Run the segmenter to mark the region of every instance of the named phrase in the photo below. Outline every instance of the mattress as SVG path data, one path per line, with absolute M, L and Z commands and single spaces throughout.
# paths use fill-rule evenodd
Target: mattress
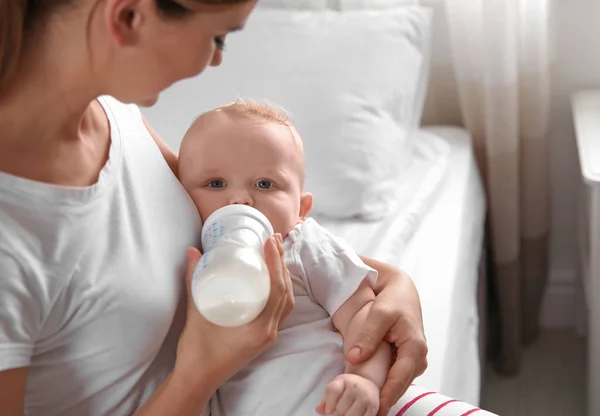
M 352 220 L 343 221 L 317 217 L 318 221 L 335 234 L 344 238 L 361 254 L 399 267 L 408 272 L 414 281 L 421 297 L 424 325 L 429 347 L 429 368 L 415 383 L 448 396 L 477 405 L 479 401 L 480 383 L 477 294 L 478 268 L 484 233 L 485 198 L 473 153 L 469 134 L 462 129 L 447 127 L 431 127 L 420 131 L 417 138 L 417 154 L 421 148 L 421 162 L 412 180 L 418 182 L 418 189 L 411 188 L 412 201 L 400 208 L 396 214 L 375 222 Z

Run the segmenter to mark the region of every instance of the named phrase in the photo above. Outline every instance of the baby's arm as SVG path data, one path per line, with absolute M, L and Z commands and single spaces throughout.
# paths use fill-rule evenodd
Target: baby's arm
M 383 342 L 370 359 L 360 364 L 346 363 L 346 373 L 338 377 L 328 385 L 324 400 L 316 410 L 320 413 L 334 414 L 334 411 L 340 414 L 373 415 L 377 413 L 379 405 L 379 393 L 386 380 L 392 359 L 392 349 L 390 344 Z M 353 296 L 346 301 L 336 312 L 333 316 L 333 323 L 343 336 L 343 347 L 346 354 L 363 327 L 376 296 L 366 280 L 359 287 Z M 352 413 L 347 412 L 352 408 Z
M 345 355 L 353 344 L 361 329 L 364 328 L 364 324 L 371 309 L 375 296 L 373 290 L 365 279 L 353 296 L 340 307 L 333 317 L 333 323 L 342 335 L 344 340 L 343 345 Z M 376 351 L 372 358 L 360 364 L 355 364 L 347 363 L 346 368 L 346 373 L 359 375 L 368 379 L 377 385 L 380 390 L 382 388 L 386 380 L 392 360 L 392 347 L 388 342 L 383 342 Z

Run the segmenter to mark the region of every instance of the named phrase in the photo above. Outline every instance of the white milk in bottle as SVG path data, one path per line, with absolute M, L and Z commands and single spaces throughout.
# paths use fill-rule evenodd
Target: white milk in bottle
M 245 325 L 255 319 L 265 307 L 270 293 L 270 278 L 264 258 L 264 244 L 273 234 L 273 229 L 268 219 L 259 211 L 246 205 L 228 205 L 214 212 L 205 222 L 202 229 L 202 240 L 203 257 L 195 269 L 192 284 L 192 297 L 199 312 L 209 321 L 217 325 L 229 327 Z

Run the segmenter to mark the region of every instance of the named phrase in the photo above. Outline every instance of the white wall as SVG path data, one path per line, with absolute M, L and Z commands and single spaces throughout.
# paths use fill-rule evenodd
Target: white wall
M 556 9 L 555 22 L 556 44 L 556 58 L 554 78 L 551 137 L 551 182 L 553 186 L 553 232 L 551 243 L 550 280 L 542 319 L 542 323 L 547 326 L 568 326 L 574 323 L 576 307 L 577 261 L 576 232 L 576 211 L 577 187 L 579 183 L 579 170 L 570 103 L 570 94 L 575 90 L 588 87 L 600 87 L 600 5 L 600 0 L 555 0 Z

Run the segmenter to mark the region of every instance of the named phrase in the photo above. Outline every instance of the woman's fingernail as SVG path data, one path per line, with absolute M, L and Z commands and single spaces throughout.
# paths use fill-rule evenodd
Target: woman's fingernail
M 348 354 L 350 358 L 355 359 L 356 359 L 360 358 L 361 353 L 361 349 L 358 347 L 353 347 Z

